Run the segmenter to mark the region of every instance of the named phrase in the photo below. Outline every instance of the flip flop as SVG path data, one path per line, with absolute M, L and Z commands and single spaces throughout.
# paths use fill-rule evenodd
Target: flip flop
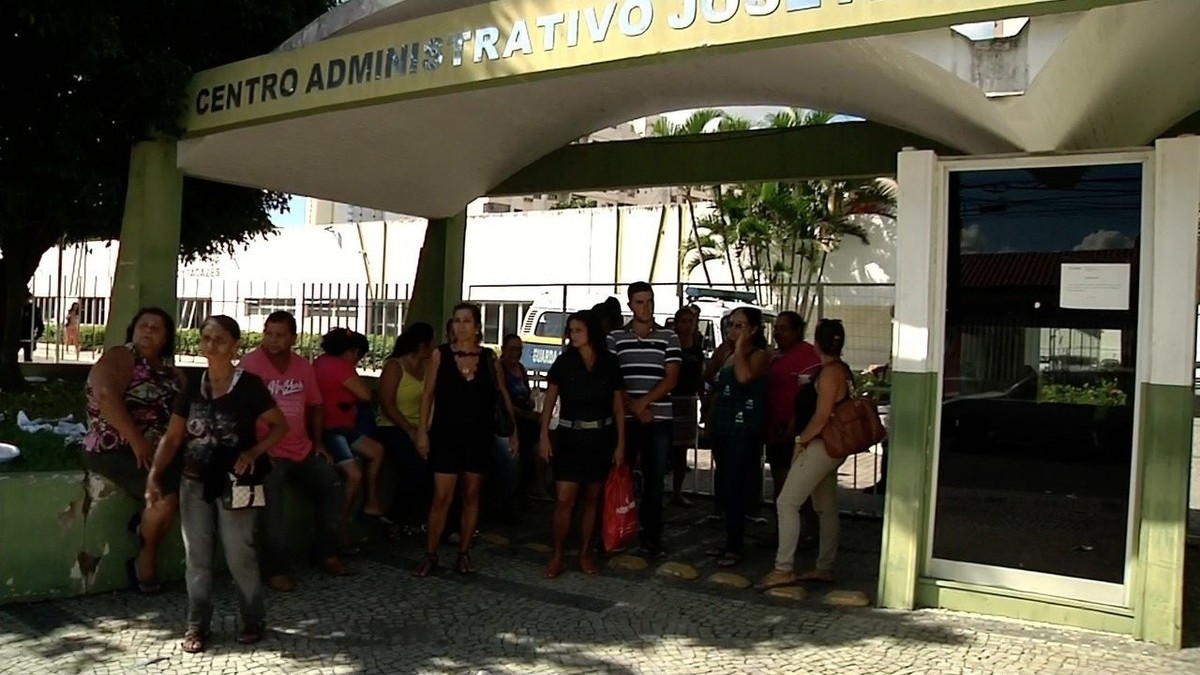
M 207 646 L 208 635 L 207 631 L 203 631 L 196 627 L 189 627 L 185 633 L 181 646 L 182 651 L 189 654 L 196 654 L 204 652 Z

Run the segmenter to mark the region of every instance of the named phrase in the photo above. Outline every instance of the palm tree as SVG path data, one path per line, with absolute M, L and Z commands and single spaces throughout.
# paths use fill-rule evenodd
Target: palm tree
M 865 180 L 821 180 L 805 181 L 812 191 L 814 210 L 813 230 L 815 251 L 819 251 L 819 262 L 811 259 L 806 271 L 803 296 L 799 311 L 806 321 L 810 319 L 816 303 L 811 293 L 814 281 L 819 282 L 823 275 L 829 253 L 837 249 L 846 238 L 856 238 L 865 245 L 870 243 L 867 231 L 862 224 L 862 216 L 876 216 L 892 219 L 896 218 L 896 185 L 886 178 Z
M 696 197 L 695 191 L 699 190 L 703 199 L 708 199 L 703 187 L 689 185 L 684 187 L 692 234 L 692 239 L 684 249 L 681 261 L 689 274 L 698 266 L 702 268 L 707 284 L 713 283 L 707 267 L 707 262 L 724 258 L 733 275 L 735 269 L 728 245 L 731 241 L 724 227 L 707 218 L 703 219 L 705 234 L 701 234 L 702 226 L 695 209 Z M 705 133 L 713 130 L 728 131 L 742 128 L 750 129 L 749 120 L 729 115 L 720 109 L 707 108 L 693 111 L 682 123 L 674 123 L 664 117 L 657 119 L 652 129 L 652 135 L 658 137 L 681 136 Z M 715 186 L 713 194 L 719 194 L 719 186 Z
M 710 284 L 706 262 L 722 259 L 736 278 L 759 294 L 759 301 L 785 308 L 796 307 L 808 321 L 815 307 L 814 284 L 820 282 L 829 253 L 837 249 L 847 237 L 869 244 L 868 231 L 863 227 L 861 216 L 895 217 L 895 185 L 886 180 L 807 180 L 711 186 L 711 198 L 717 213 L 698 219 L 694 210 L 696 185 L 685 187 L 694 238 L 684 247 L 682 264 L 689 274 L 701 265 Z M 715 109 L 696 110 L 680 125 L 661 118 L 654 126 L 655 136 L 673 136 L 720 131 L 750 130 L 750 121 Z M 792 107 L 766 116 L 766 127 L 783 128 L 833 123 L 836 114 Z

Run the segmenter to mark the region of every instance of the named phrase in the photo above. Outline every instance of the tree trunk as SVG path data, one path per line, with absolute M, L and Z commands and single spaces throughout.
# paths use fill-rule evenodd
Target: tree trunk
M 820 265 L 816 274 L 816 282 L 819 286 L 823 278 L 823 273 L 828 254 L 828 250 L 823 250 L 822 253 Z M 806 324 L 810 322 L 813 307 L 811 306 L 805 308 L 805 320 Z
M 731 251 L 730 242 L 723 236 L 723 247 L 734 290 L 737 290 L 737 280 L 738 272 L 741 272 L 742 279 L 743 283 L 747 283 L 744 271 L 734 267 L 733 258 Z M 721 187 L 719 184 L 712 187 L 714 200 L 713 200 L 717 209 L 718 217 L 724 225 L 724 231 L 728 234 L 731 224 L 725 213 L 722 202 L 722 196 Z M 741 255 L 739 251 L 739 264 Z
M 711 277 L 707 268 L 707 260 L 698 230 L 698 225 L 694 209 L 691 187 L 686 187 L 686 199 L 693 236 L 696 243 L 697 252 L 707 285 L 712 286 Z
M 4 321 L 3 333 L 0 337 L 0 391 L 19 391 L 25 389 L 26 383 L 20 369 L 19 345 L 20 339 L 27 338 L 31 328 L 23 324 L 21 319 L 22 309 L 25 304 L 29 281 L 38 267 L 42 256 L 53 242 L 31 241 L 34 237 L 27 235 L 21 238 L 15 238 L 3 244 L 4 259 L 0 259 L 0 276 L 4 284 L 0 296 L 0 314 Z

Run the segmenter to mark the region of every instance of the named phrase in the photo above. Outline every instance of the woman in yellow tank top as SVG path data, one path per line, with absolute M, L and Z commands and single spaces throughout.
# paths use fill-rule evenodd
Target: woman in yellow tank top
M 429 323 L 417 323 L 410 326 L 396 339 L 394 349 L 385 362 L 379 383 L 380 409 L 377 421 L 379 439 L 399 465 L 401 487 L 398 499 L 392 504 L 389 515 L 394 522 L 401 523 L 405 531 L 410 533 L 418 529 L 427 516 L 432 494 L 432 476 L 425 462 L 416 451 L 416 434 L 424 385 L 425 372 L 434 348 L 434 330 Z

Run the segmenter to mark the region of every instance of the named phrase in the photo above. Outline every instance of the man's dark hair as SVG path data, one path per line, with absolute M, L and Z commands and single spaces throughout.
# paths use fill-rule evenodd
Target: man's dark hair
M 269 314 L 264 323 L 269 324 L 275 323 L 280 324 L 284 324 L 290 331 L 293 336 L 297 335 L 298 331 L 297 323 L 293 314 L 287 311 L 279 310 Z
M 796 331 L 802 339 L 806 329 L 806 323 L 798 312 L 788 310 L 779 313 L 776 318 L 775 323 L 778 324 L 779 320 L 786 319 L 791 327 Z
M 638 281 L 629 285 L 627 294 L 630 301 L 632 301 L 635 294 L 645 292 L 649 292 L 653 296 L 653 287 L 648 282 L 642 281 Z

